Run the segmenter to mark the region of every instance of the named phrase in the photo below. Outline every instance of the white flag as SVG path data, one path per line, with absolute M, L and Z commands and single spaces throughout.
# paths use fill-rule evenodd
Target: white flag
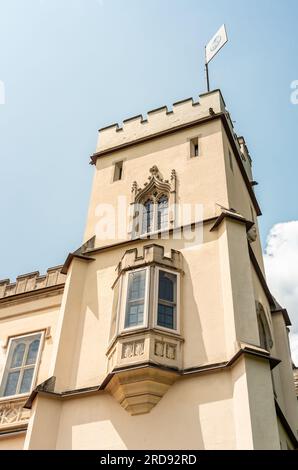
M 222 25 L 215 35 L 212 38 L 207 45 L 205 50 L 206 54 L 206 64 L 208 64 L 211 60 L 227 42 L 228 40 L 225 25 Z

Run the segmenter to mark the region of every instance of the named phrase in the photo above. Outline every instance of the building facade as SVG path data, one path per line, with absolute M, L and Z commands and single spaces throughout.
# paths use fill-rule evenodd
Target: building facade
M 125 120 L 121 129 L 117 124 L 100 130 L 97 151 L 91 158 L 95 172 L 83 244 L 76 252 L 69 254 L 63 266 L 49 269 L 45 277 L 36 272 L 18 277 L 14 284 L 7 280 L 0 281 L 0 449 L 292 449 L 297 447 L 297 406 L 288 338 L 289 316 L 272 296 L 266 282 L 257 219 L 261 212 L 255 195 L 250 156 L 244 138 L 236 136 L 220 90 L 200 95 L 199 103 L 189 99 L 174 104 L 171 111 L 164 107 L 148 112 L 147 117 L 138 116 Z

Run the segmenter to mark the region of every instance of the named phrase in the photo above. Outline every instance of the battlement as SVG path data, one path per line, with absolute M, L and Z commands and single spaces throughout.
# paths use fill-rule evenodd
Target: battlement
M 215 113 L 226 112 L 225 102 L 219 89 L 214 91 L 200 95 L 198 103 L 191 98 L 174 103 L 171 111 L 166 106 L 155 109 L 148 112 L 145 119 L 141 114 L 124 120 L 122 126 L 116 123 L 107 127 L 100 129 L 96 152 L 99 152 L 140 139 L 192 122 L 205 117 L 210 116 L 210 112 Z
M 40 275 L 39 271 L 37 271 L 21 275 L 17 277 L 15 282 L 10 282 L 10 279 L 0 280 L 0 299 L 12 296 L 18 294 L 26 293 L 53 286 L 63 284 L 65 283 L 65 276 L 61 272 L 62 266 L 56 266 L 48 269 L 46 275 Z

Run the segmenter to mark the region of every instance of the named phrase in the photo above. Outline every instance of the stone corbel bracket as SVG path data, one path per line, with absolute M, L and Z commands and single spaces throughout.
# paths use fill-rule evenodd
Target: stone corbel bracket
M 149 413 L 154 406 L 158 403 L 163 396 L 179 377 L 178 372 L 163 369 L 150 366 L 126 370 L 116 372 L 106 386 L 106 390 L 110 392 L 123 408 L 132 415 L 137 415 Z

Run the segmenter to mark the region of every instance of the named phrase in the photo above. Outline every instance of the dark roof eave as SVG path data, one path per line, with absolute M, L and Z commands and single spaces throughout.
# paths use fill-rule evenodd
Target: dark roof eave
M 73 260 L 74 259 L 78 259 L 89 262 L 94 261 L 94 258 L 92 258 L 88 256 L 81 255 L 73 253 L 69 253 L 63 266 L 61 270 L 61 273 L 66 275 L 71 264 Z

